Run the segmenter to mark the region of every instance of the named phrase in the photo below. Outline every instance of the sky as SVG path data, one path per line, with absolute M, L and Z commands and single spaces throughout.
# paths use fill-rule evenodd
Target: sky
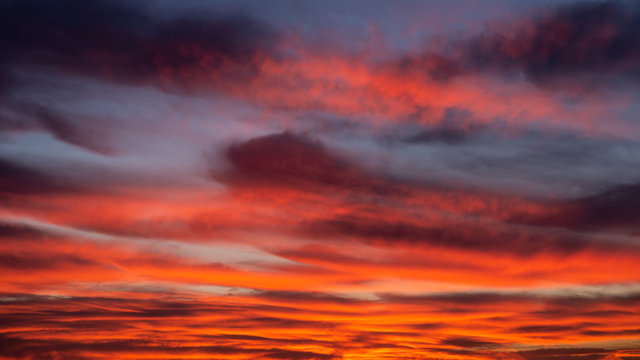
M 640 360 L 640 2 L 619 0 L 288 1 L 122 0 L 0 0 L 0 359 L 64 360 L 93 359 L 327 359 L 524 360 Z

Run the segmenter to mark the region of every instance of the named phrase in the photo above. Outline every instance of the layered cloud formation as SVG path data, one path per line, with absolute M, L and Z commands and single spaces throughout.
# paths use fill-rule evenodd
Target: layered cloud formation
M 0 271 L 0 359 L 389 359 L 640 360 L 640 242 L 640 124 L 637 119 L 640 96 L 640 7 L 634 1 L 416 1 L 328 2 L 144 1 L 9 0 L 0 2 Z

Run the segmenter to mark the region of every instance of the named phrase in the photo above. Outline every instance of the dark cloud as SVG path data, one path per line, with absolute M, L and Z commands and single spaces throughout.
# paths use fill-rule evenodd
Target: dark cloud
M 92 151 L 105 155 L 111 155 L 115 153 L 115 150 L 108 140 L 109 135 L 111 131 L 105 126 L 90 119 L 82 119 L 79 121 L 74 121 L 67 116 L 44 106 L 34 104 L 28 105 L 23 104 L 19 106 L 20 110 L 24 115 L 31 116 L 34 120 L 30 127 L 36 129 L 43 129 L 50 133 L 59 140 Z M 21 127 L 29 127 L 27 124 L 20 124 Z
M 506 71 L 521 72 L 534 81 L 540 83 L 552 83 L 557 79 L 579 78 L 594 81 L 601 80 L 601 75 L 610 75 L 625 79 L 640 80 L 640 54 L 638 50 L 640 43 L 640 7 L 635 1 L 584 1 L 552 9 L 506 32 L 489 32 L 474 39 L 467 45 L 467 60 L 472 68 Z
M 600 348 L 550 348 L 548 349 L 539 349 L 527 351 L 521 351 L 517 353 L 525 359 L 528 360 L 600 360 L 613 351 Z
M 377 244 L 389 245 L 399 243 L 421 244 L 457 248 L 474 251 L 506 252 L 524 256 L 542 252 L 570 254 L 590 248 L 609 252 L 627 248 L 632 249 L 632 245 L 616 244 L 599 241 L 579 232 L 550 231 L 549 226 L 560 226 L 577 228 L 577 224 L 588 224 L 592 227 L 619 227 L 638 223 L 635 218 L 640 209 L 640 193 L 635 186 L 625 186 L 559 206 L 541 203 L 545 208 L 544 215 L 510 215 L 506 224 L 488 224 L 475 220 L 452 219 L 448 224 L 432 224 L 419 219 L 405 216 L 390 204 L 412 196 L 427 196 L 444 192 L 473 197 L 493 197 L 499 202 L 508 200 L 499 194 L 475 193 L 449 187 L 430 184 L 412 183 L 369 172 L 324 146 L 320 141 L 301 135 L 285 132 L 255 138 L 229 146 L 224 154 L 230 165 L 229 171 L 212 175 L 217 179 L 232 186 L 249 188 L 262 187 L 278 187 L 315 192 L 328 191 L 337 195 L 342 191 L 352 194 L 382 195 L 389 202 L 381 205 L 380 210 L 399 216 L 380 217 L 365 213 L 355 212 L 333 217 L 304 219 L 293 230 L 297 235 L 323 239 L 352 239 Z M 550 159 L 554 154 L 544 155 Z
M 567 332 L 572 332 L 593 324 L 588 323 L 583 324 L 567 325 L 533 325 L 523 326 L 513 329 L 517 332 L 528 333 L 544 333 Z
M 39 254 L 18 253 L 14 252 L 5 253 L 0 250 L 0 268 L 12 270 L 28 271 L 31 270 L 50 270 L 67 268 L 72 267 L 84 268 L 97 265 L 97 263 L 92 260 L 70 254 L 55 254 L 55 256 Z
M 477 357 L 483 355 L 483 352 L 473 350 L 457 348 L 444 348 L 432 347 L 434 348 L 429 348 L 425 349 L 431 353 L 440 354 L 438 353 L 447 354 L 460 356 L 471 357 Z
M 293 302 L 298 303 L 302 302 L 307 303 L 327 303 L 348 304 L 352 304 L 360 302 L 359 300 L 343 297 L 325 293 L 313 292 L 283 291 L 261 291 L 253 295 L 257 297 L 288 302 Z
M 615 231 L 637 231 L 640 226 L 640 183 L 615 185 L 598 193 L 580 198 L 552 204 L 552 208 L 549 215 L 534 217 L 516 217 L 511 221 L 532 224 L 538 226 L 548 226 L 561 227 L 584 231 L 603 229 Z
M 581 332 L 581 334 L 589 336 L 613 337 L 618 337 L 635 336 L 640 335 L 640 329 L 636 328 L 634 329 L 610 330 L 609 331 L 599 330 L 585 330 Z
M 450 304 L 458 306 L 463 306 L 465 305 L 474 307 L 483 305 L 502 304 L 517 302 L 525 302 L 530 301 L 535 298 L 529 294 L 521 293 L 478 292 L 459 292 L 457 293 L 446 293 L 410 296 L 391 294 L 379 294 L 380 298 L 385 301 L 401 303 L 422 304 Z
M 477 138 L 490 130 L 494 130 L 496 137 L 500 129 L 494 126 L 492 129 L 488 126 L 478 122 L 471 112 L 465 109 L 457 107 L 447 107 L 442 114 L 437 116 L 425 115 L 431 119 L 432 124 L 426 125 L 419 122 L 409 122 L 405 124 L 396 124 L 383 130 L 383 134 L 379 138 L 384 145 L 429 145 L 436 144 L 457 145 L 469 142 Z
M 593 227 L 624 228 L 640 226 L 640 183 L 634 184 L 625 184 L 612 187 L 600 193 L 582 198 L 576 201 L 577 206 L 579 209 L 578 218 L 574 220 L 577 227 Z
M 0 130 L 46 130 L 59 140 L 103 154 L 115 154 L 115 146 L 109 141 L 114 129 L 91 118 L 75 118 L 33 101 L 25 100 L 20 93 L 9 89 L 27 90 L 35 81 L 20 78 L 15 71 L 35 68 L 40 74 L 62 72 L 126 83 L 148 84 L 175 91 L 189 90 L 202 84 L 210 88 L 218 88 L 247 81 L 258 72 L 255 63 L 259 57 L 270 54 L 277 36 L 269 26 L 239 14 L 195 14 L 162 19 L 152 17 L 140 2 L 99 0 L 95 1 L 71 0 L 9 0 L 0 2 L 0 105 L 6 113 L 0 113 Z M 51 87 L 50 92 L 54 93 L 62 89 Z
M 458 144 L 467 141 L 470 137 L 468 132 L 462 129 L 450 127 L 437 127 L 435 128 L 423 130 L 406 138 L 406 142 L 412 144 L 426 144 L 436 142 L 440 142 L 448 144 Z
M 223 15 L 182 17 L 168 20 L 155 19 L 145 14 L 144 9 L 135 7 L 134 3 L 121 1 L 43 0 L 21 0 L 0 2 L 0 59 L 7 67 L 16 64 L 54 66 L 64 70 L 99 76 L 125 82 L 146 81 L 183 85 L 197 81 L 199 76 L 210 79 L 211 74 L 231 76 L 238 80 L 254 72 L 251 65 L 258 53 L 267 52 L 276 35 L 265 25 L 241 15 Z
M 221 355 L 233 354 L 254 357 L 288 360 L 321 360 L 334 358 L 335 356 L 307 351 L 298 351 L 275 348 L 262 348 L 219 345 L 185 346 L 180 343 L 173 341 L 155 342 L 151 340 L 112 340 L 92 342 L 58 340 L 54 339 L 49 340 L 33 339 L 1 334 L 0 339 L 0 355 L 13 358 L 45 360 L 46 359 L 88 359 L 101 357 L 107 354 L 176 354 L 192 354 Z
M 488 306 L 504 306 L 515 303 L 535 305 L 542 310 L 530 313 L 536 317 L 557 319 L 567 317 L 583 316 L 599 309 L 604 304 L 622 309 L 635 310 L 634 307 L 640 299 L 640 293 L 632 292 L 621 294 L 611 294 L 594 292 L 586 296 L 580 296 L 573 293 L 557 294 L 547 294 L 531 292 L 453 292 L 444 293 L 417 295 L 401 295 L 386 293 L 377 295 L 384 301 L 395 303 L 420 304 L 427 306 L 436 306 L 441 310 L 443 305 L 455 306 L 459 310 L 472 310 Z M 583 326 L 594 325 L 585 322 Z
M 329 322 L 305 320 L 299 320 L 287 318 L 273 317 L 264 316 L 266 317 L 254 317 L 248 318 L 244 317 L 236 319 L 229 326 L 229 328 L 236 328 L 249 329 L 257 327 L 255 326 L 268 328 L 293 329 L 304 329 L 333 328 L 339 325 L 337 323 Z
M 442 52 L 426 52 L 422 55 L 405 57 L 394 65 L 401 71 L 420 69 L 435 81 L 444 81 L 465 73 L 492 72 L 515 76 L 522 74 L 531 81 L 539 85 L 548 86 L 584 85 L 591 89 L 602 86 L 605 82 L 611 84 L 611 80 L 622 82 L 640 80 L 640 7 L 636 1 L 583 1 L 547 9 L 509 26 L 504 25 L 488 26 L 484 31 L 461 40 L 452 40 Z
M 362 191 L 379 194 L 387 194 L 396 191 L 391 185 L 373 175 L 367 173 L 362 169 L 350 163 L 337 154 L 330 151 L 320 141 L 301 135 L 285 132 L 255 138 L 231 145 L 226 151 L 225 156 L 232 166 L 231 172 L 219 175 L 213 174 L 216 178 L 234 185 L 249 185 L 286 186 L 301 189 L 311 190 L 319 187 L 327 187 L 337 189 L 348 189 L 354 191 Z
M 465 109 L 454 107 L 450 107 L 445 109 L 444 113 L 438 122 L 439 125 L 429 127 L 429 128 L 420 130 L 415 133 L 408 136 L 405 141 L 411 144 L 427 144 L 437 142 L 453 145 L 466 142 L 479 135 L 486 130 L 486 127 L 478 123 L 471 112 Z
M 463 348 L 483 348 L 501 346 L 502 344 L 484 340 L 480 339 L 464 337 L 453 337 L 440 341 L 440 345 L 448 345 Z
M 267 358 L 287 360 L 316 360 L 335 359 L 336 357 L 330 354 L 322 354 L 306 351 L 298 351 L 290 350 L 280 349 L 278 350 L 270 351 L 262 355 Z
M 281 133 L 256 138 L 230 146 L 227 150 L 226 156 L 233 166 L 237 176 L 256 181 L 292 183 L 315 183 L 333 185 L 337 185 L 347 180 L 344 176 L 351 171 L 348 165 L 329 152 L 320 142 L 306 137 L 289 133 Z
M 77 192 L 83 190 L 83 186 L 71 182 L 63 177 L 55 176 L 33 168 L 4 159 L 0 158 L 0 201 L 16 195 L 59 193 Z
M 251 317 L 261 307 L 248 304 L 242 305 L 203 302 L 196 299 L 177 301 L 166 299 L 141 299 L 86 297 L 61 297 L 24 294 L 0 294 L 4 308 L 9 310 L 0 315 L 0 330 L 5 330 L 28 324 L 30 329 L 47 329 L 31 331 L 27 330 L 18 333 L 0 335 L 0 357 L 46 359 L 56 356 L 71 359 L 76 357 L 88 359 L 109 354 L 140 353 L 161 354 L 204 354 L 208 355 L 225 354 L 236 354 L 240 356 L 281 359 L 329 359 L 334 356 L 315 352 L 291 350 L 287 347 L 293 344 L 314 345 L 332 347 L 332 343 L 300 338 L 272 338 L 237 333 L 239 329 L 248 329 L 249 334 L 256 328 L 283 329 L 319 328 L 336 329 L 336 324 L 275 317 Z M 179 319 L 180 323 L 192 329 L 202 326 L 209 329 L 213 326 L 200 317 L 214 316 L 228 316 L 229 321 L 217 324 L 218 330 L 233 329 L 233 335 L 193 335 L 201 340 L 197 346 L 185 345 L 182 340 L 166 339 L 158 342 L 152 338 L 136 339 L 115 337 L 102 341 L 89 340 L 83 341 L 70 341 L 57 338 L 45 339 L 32 335 L 41 330 L 51 334 L 73 331 L 102 331 L 125 332 L 129 329 L 138 329 L 138 325 L 166 324 L 167 319 Z M 288 312 L 289 308 L 272 307 L 264 310 Z
M 2 59 L 0 57 L 0 97 L 6 95 L 6 90 L 7 90 L 14 87 L 17 83 L 15 79 L 9 74 L 8 70 L 2 67 L 1 64 Z M 0 119 L 0 125 L 2 124 L 1 117 Z
M 455 222 L 447 224 L 429 225 L 400 220 L 390 221 L 380 218 L 361 217 L 356 215 L 344 215 L 336 218 L 311 220 L 302 222 L 299 231 L 301 235 L 317 238 L 344 239 L 353 239 L 376 244 L 393 244 L 402 243 L 421 244 L 475 250 L 497 252 L 507 252 L 518 255 L 526 256 L 540 252 L 554 252 L 564 254 L 569 254 L 597 245 L 584 238 L 574 235 L 539 233 L 530 228 L 506 227 L 499 227 L 495 224 L 489 229 L 487 225 L 476 222 Z M 601 245 L 604 251 L 606 246 Z
M 21 224 L 7 223 L 0 221 L 0 239 L 4 239 L 2 240 L 5 241 L 13 239 L 20 240 L 27 240 L 40 239 L 46 237 L 52 237 L 56 235 L 54 234 L 48 233 L 40 229 L 37 229 L 27 225 Z

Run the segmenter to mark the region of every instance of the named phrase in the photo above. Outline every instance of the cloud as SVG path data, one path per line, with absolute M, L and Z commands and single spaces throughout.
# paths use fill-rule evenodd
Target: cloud
M 583 231 L 590 231 L 606 229 L 612 231 L 637 231 L 640 223 L 640 184 L 632 183 L 612 186 L 600 192 L 572 200 L 562 201 L 552 204 L 550 215 L 534 217 L 516 217 L 511 221 L 532 224 L 538 226 L 546 226 L 561 227 Z
M 97 264 L 91 260 L 79 256 L 58 254 L 54 257 L 48 256 L 13 253 L 6 253 L 0 252 L 0 268 L 3 268 L 7 271 L 19 271 L 42 270 L 48 269 L 52 270 L 71 267 L 84 268 L 88 268 Z
M 0 185 L 0 288 L 0 357 L 34 359 L 154 358 L 285 359 L 395 358 L 573 360 L 631 357 L 614 346 L 637 338 L 639 250 L 636 242 L 640 199 L 633 134 L 619 122 L 634 109 L 635 93 L 613 99 L 596 92 L 579 99 L 547 90 L 560 86 L 583 91 L 602 79 L 602 88 L 638 83 L 638 6 L 625 2 L 579 2 L 554 7 L 511 25 L 492 25 L 428 52 L 409 43 L 383 45 L 385 34 L 377 34 L 366 52 L 356 43 L 351 50 L 307 38 L 309 27 L 280 30 L 235 11 L 193 13 L 173 2 L 51 0 L 0 0 L 0 137 Z M 282 25 L 284 14 L 295 14 L 299 7 L 275 15 L 268 5 L 220 1 L 210 9 L 246 9 Z M 338 5 L 325 3 L 330 22 L 353 22 L 332 11 Z M 589 133 L 593 126 L 626 136 L 626 140 Z M 221 151 L 200 164 L 205 145 Z M 566 122 L 579 125 L 580 135 L 570 134 Z
M 226 156 L 233 166 L 238 176 L 257 182 L 290 183 L 312 183 L 332 185 L 337 185 L 345 181 L 348 174 L 351 170 L 348 165 L 330 153 L 320 142 L 298 135 L 286 132 L 256 138 L 230 146 L 226 152 Z
M 261 291 L 254 295 L 255 296 L 261 298 L 270 299 L 278 301 L 278 300 L 288 302 L 321 303 L 350 304 L 355 304 L 361 301 L 355 299 L 317 292 L 287 291 Z
M 52 175 L 20 163 L 0 158 L 0 182 L 2 190 L 0 190 L 0 198 L 7 199 L 20 195 L 41 194 L 82 192 L 85 187 L 81 184 L 76 184 L 63 177 Z
M 445 81 L 465 74 L 482 73 L 497 73 L 509 76 L 523 75 L 535 84 L 546 87 L 567 87 L 593 89 L 602 88 L 603 82 L 609 85 L 617 83 L 637 83 L 640 79 L 640 55 L 637 51 L 640 41 L 640 7 L 635 1 L 583 1 L 551 7 L 511 24 L 490 23 L 484 31 L 459 39 L 450 41 L 442 52 L 430 51 L 417 56 L 406 56 L 396 64 L 400 71 L 419 67 L 435 81 Z
M 466 142 L 469 138 L 469 134 L 465 130 L 448 127 L 440 127 L 438 128 L 429 129 L 421 131 L 406 138 L 406 142 L 410 144 L 427 144 L 435 142 L 442 142 L 450 145 Z
M 501 346 L 502 344 L 475 338 L 461 337 L 451 337 L 453 338 L 448 338 L 441 341 L 440 342 L 441 345 L 449 345 L 462 348 L 487 348 Z
M 585 81 L 592 86 L 597 86 L 602 77 L 611 76 L 620 81 L 640 81 L 640 55 L 637 51 L 640 41 L 640 8 L 635 1 L 583 1 L 554 8 L 505 31 L 490 31 L 471 40 L 466 46 L 466 60 L 472 69 L 491 70 L 502 72 L 523 72 L 529 79 L 539 84 L 553 84 L 557 81 Z
M 37 123 L 34 128 L 40 127 L 44 129 L 60 140 L 79 147 L 105 155 L 110 155 L 115 153 L 115 149 L 107 140 L 107 134 L 109 130 L 105 128 L 100 129 L 100 124 L 96 124 L 90 119 L 82 119 L 85 121 L 72 121 L 65 115 L 43 106 L 37 105 L 23 105 L 22 108 L 23 113 L 32 115 Z
M 518 352 L 524 359 L 529 360 L 601 360 L 608 354 L 613 351 L 601 348 L 549 348 L 547 349 L 540 349 Z
M 331 188 L 382 194 L 387 194 L 394 191 L 393 187 L 374 175 L 368 174 L 362 169 L 352 164 L 339 155 L 329 150 L 319 141 L 305 136 L 287 132 L 283 132 L 259 137 L 233 144 L 226 150 L 225 155 L 232 167 L 227 173 L 213 175 L 224 182 L 238 186 L 283 186 L 309 190 L 321 188 Z
M 607 228 L 628 229 L 629 227 L 636 228 L 640 221 L 640 184 L 624 184 L 611 187 L 602 192 L 579 199 L 575 202 L 579 208 L 577 216 L 573 221 L 575 227 L 590 228 L 604 227 Z
M 0 238 L 5 239 L 17 239 L 21 240 L 42 239 L 40 238 L 55 236 L 40 229 L 33 228 L 33 227 L 22 224 L 17 224 L 0 221 Z
M 268 51 L 275 34 L 265 25 L 241 15 L 195 16 L 162 20 L 146 14 L 143 8 L 136 8 L 134 4 L 121 1 L 103 1 L 57 0 L 53 1 L 27 0 L 23 1 L 7 1 L 0 3 L 1 61 L 7 66 L 32 64 L 56 67 L 63 70 L 126 82 L 147 82 L 183 86 L 206 79 L 232 77 L 237 81 L 251 76 L 253 62 L 260 53 Z
M 446 224 L 414 223 L 415 219 L 399 220 L 386 220 L 380 217 L 364 218 L 355 214 L 329 219 L 321 219 L 301 222 L 299 233 L 316 238 L 349 238 L 375 244 L 387 244 L 391 246 L 401 244 L 418 244 L 454 248 L 473 251 L 492 252 L 506 252 L 516 255 L 527 256 L 541 252 L 548 252 L 568 254 L 577 252 L 596 245 L 588 240 L 577 235 L 565 234 L 553 234 L 538 232 L 531 228 L 502 227 L 494 223 L 483 223 L 479 221 L 466 222 L 452 221 Z

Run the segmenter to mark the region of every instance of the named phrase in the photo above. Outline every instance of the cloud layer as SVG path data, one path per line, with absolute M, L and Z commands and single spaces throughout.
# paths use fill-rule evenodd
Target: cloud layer
M 350 3 L 281 3 L 265 6 L 263 2 L 14 0 L 0 2 L 0 273 L 0 359 L 192 359 L 362 359 L 639 360 L 640 244 L 640 173 L 638 107 L 640 9 L 633 1 L 522 1 L 492 0 L 484 3 L 419 1 Z

